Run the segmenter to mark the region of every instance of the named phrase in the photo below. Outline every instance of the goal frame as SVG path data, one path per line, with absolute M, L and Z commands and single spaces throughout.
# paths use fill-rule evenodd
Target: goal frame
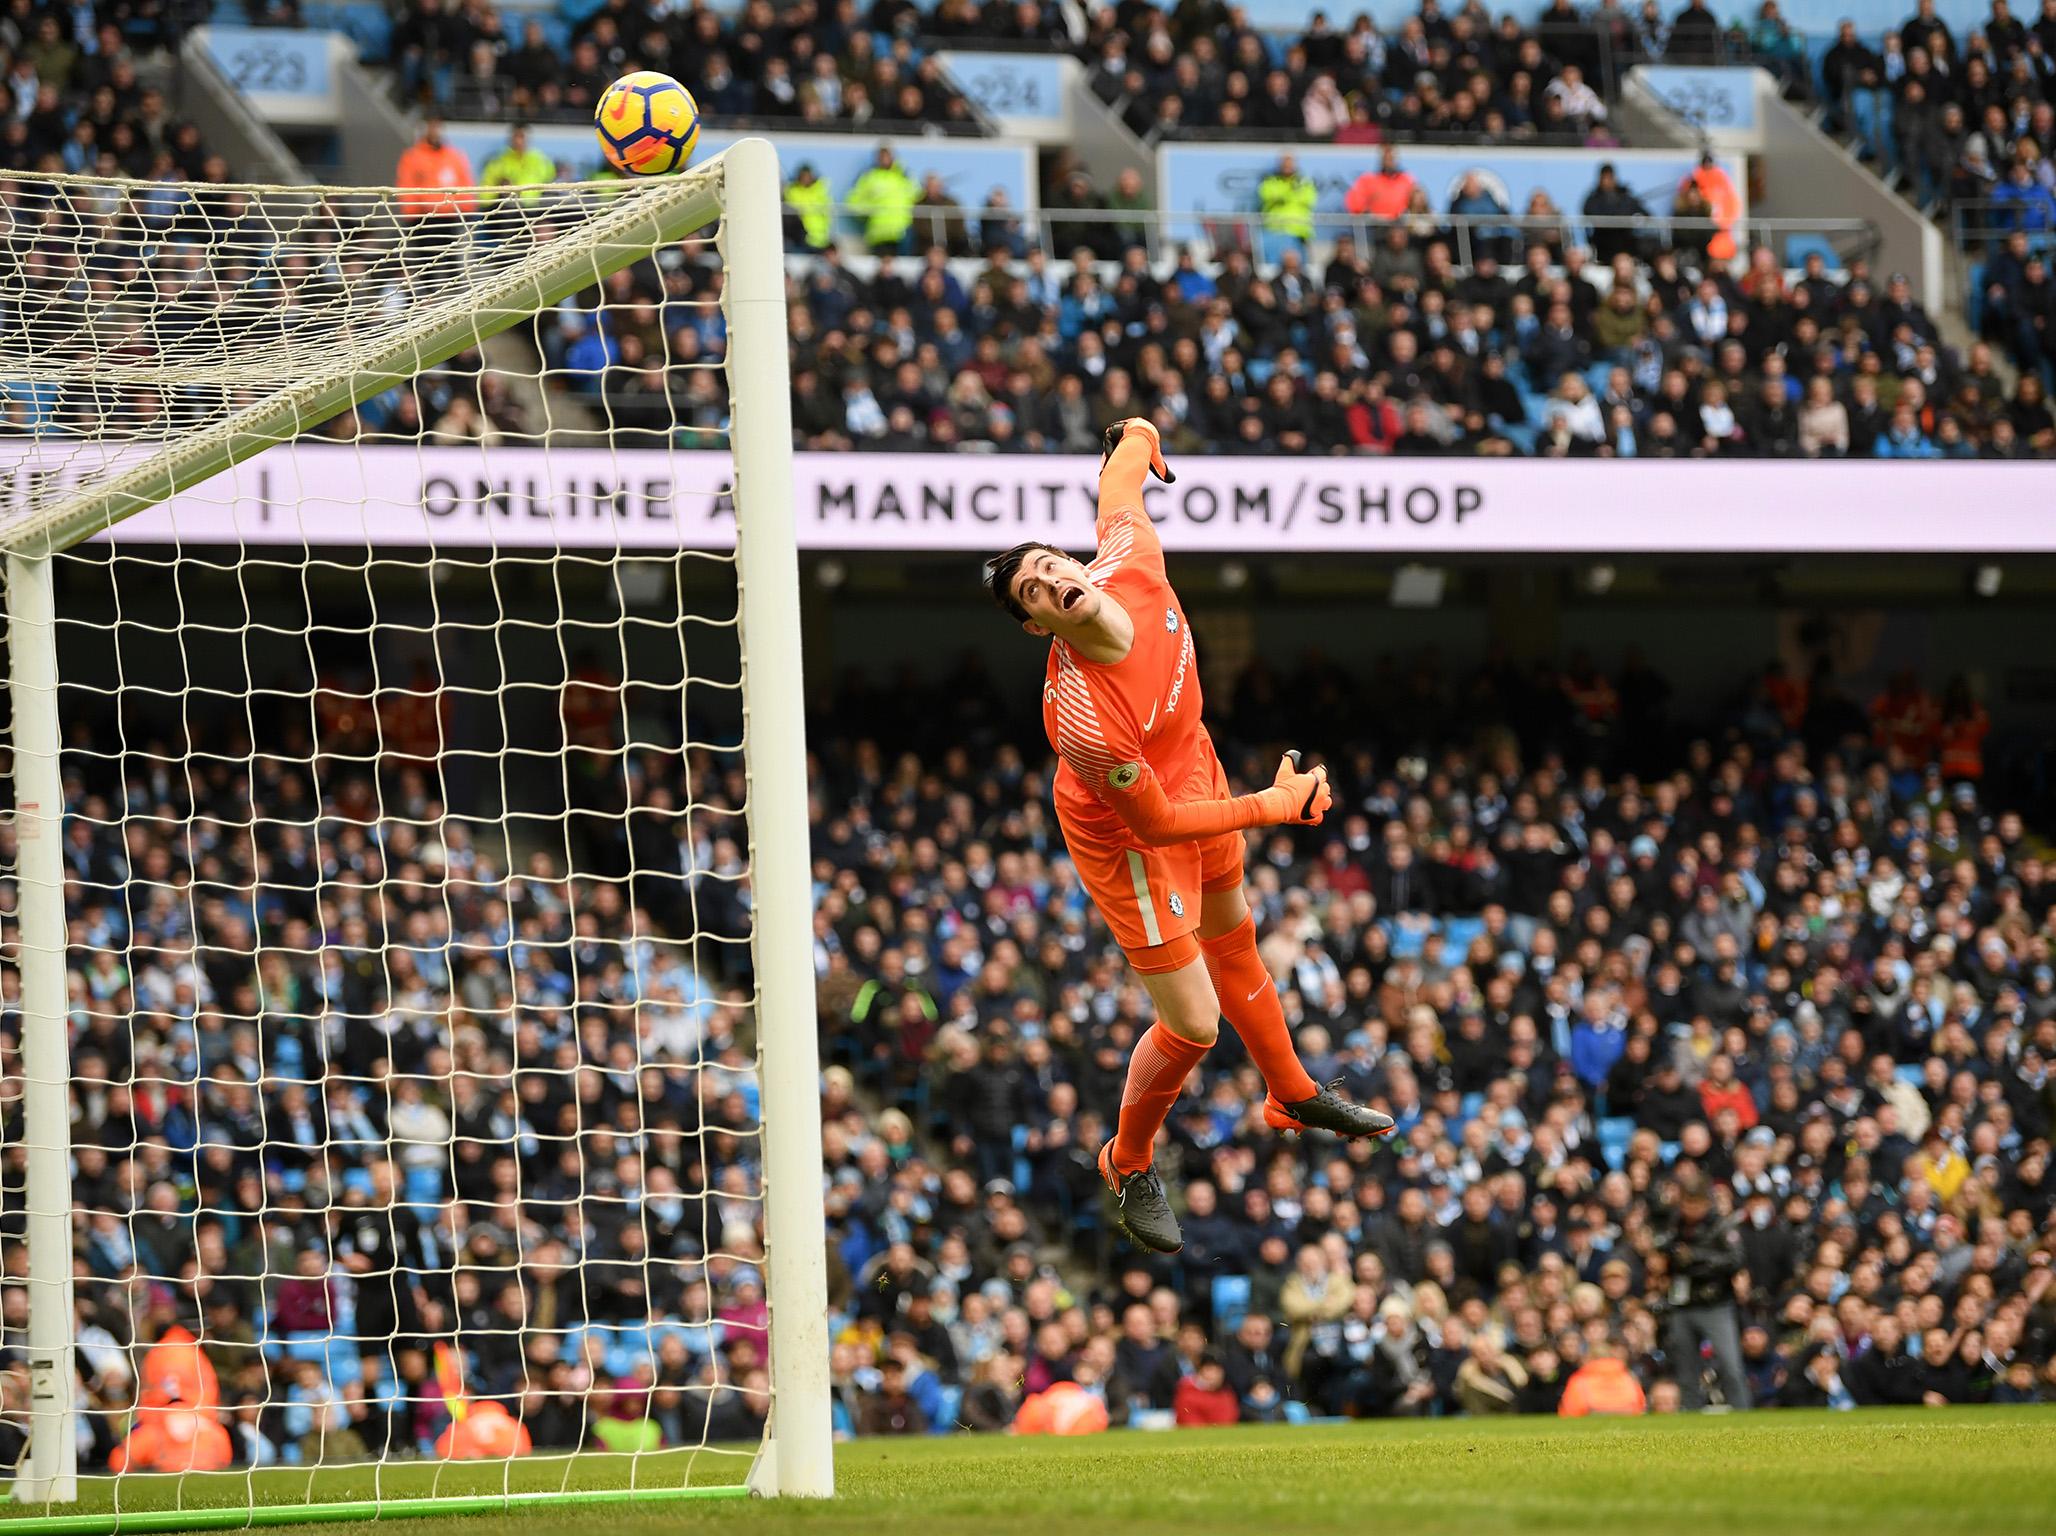
M 57 1507 L 77 1500 L 75 1367 L 60 712 L 53 557 L 531 317 L 621 268 L 718 220 L 726 321 L 752 926 L 759 1059 L 771 1413 L 746 1487 L 482 1495 L 42 1515 L 0 1519 L 2 1531 L 59 1536 L 487 1512 L 533 1503 L 668 1499 L 736 1494 L 822 1498 L 833 1494 L 818 1048 L 807 934 L 811 920 L 805 744 L 779 164 L 770 142 L 750 137 L 680 176 L 639 184 L 536 260 L 411 314 L 374 348 L 338 354 L 337 365 L 4 527 L 16 805 L 31 1397 L 29 1445 L 10 1492 L 15 1503 Z

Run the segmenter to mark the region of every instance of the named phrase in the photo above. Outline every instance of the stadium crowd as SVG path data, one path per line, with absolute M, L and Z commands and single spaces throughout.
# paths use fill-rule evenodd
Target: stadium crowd
M 1949 348 L 1903 274 L 1875 274 L 1860 256 L 1833 271 L 1817 251 L 1788 271 L 1766 246 L 1737 259 L 1735 232 L 1713 215 L 1726 173 L 1708 164 L 1659 197 L 1627 187 L 1605 163 L 1576 211 L 1529 197 L 1521 226 L 1497 224 L 1506 202 L 1473 177 L 1436 211 L 1395 148 L 1366 163 L 1362 196 L 1390 200 L 1390 222 L 1319 231 L 1290 188 L 1304 180 L 1288 154 L 1268 182 L 1254 251 L 1224 237 L 1212 252 L 1155 241 L 1139 177 L 1099 195 L 1076 176 L 1068 205 L 1097 215 L 1086 222 L 1028 218 L 1002 204 L 956 209 L 939 181 L 884 147 L 853 189 L 829 189 L 803 164 L 787 189 L 792 298 L 791 347 L 796 444 L 814 450 L 1093 452 L 1099 422 L 1126 414 L 1151 415 L 1172 452 L 1637 457 L 2038 457 L 2056 453 L 2056 421 L 2039 368 L 2008 385 L 1988 344 Z M 693 438 L 721 430 L 726 402 L 700 363 L 719 345 L 699 301 L 716 290 L 711 263 L 645 262 L 562 306 L 541 327 L 556 384 L 608 405 L 621 425 Z M 2023 248 L 2021 310 L 2038 336 L 2054 293 L 2040 256 Z M 858 208 L 849 237 L 835 225 L 836 205 Z
M 1880 31 L 1847 19 L 1820 59 L 1820 76 L 1830 127 L 1848 135 L 1882 170 L 1900 175 L 1909 194 L 1926 208 L 1990 201 L 1992 223 L 2046 232 L 2054 227 L 2050 189 L 2055 183 L 2056 117 L 2052 117 L 2051 95 L 2056 89 L 2056 6 L 1993 0 L 1985 23 L 1959 37 L 1929 0 L 1921 0 L 1897 27 Z
M 372 39 L 369 54 L 392 63 L 402 97 L 473 117 L 531 119 L 589 116 L 608 83 L 633 69 L 661 70 L 688 81 L 703 112 L 714 119 L 752 119 L 818 128 L 921 124 L 927 130 L 977 134 L 986 130 L 922 44 L 928 30 L 911 4 L 860 6 L 853 0 L 807 0 L 776 6 L 765 0 L 716 9 L 699 0 L 680 6 L 616 0 L 539 14 L 530 8 L 509 20 L 488 0 L 408 0 L 397 8 L 389 35 Z M 1021 25 L 1046 13 L 1037 0 L 1023 0 Z M 1051 23 L 1033 22 L 1036 36 L 1058 23 Z
M 1249 876 L 1264 952 L 1311 1067 L 1399 1118 L 1389 1144 L 1281 1141 L 1230 1034 L 1189 1085 L 1158 1154 L 1183 1194 L 1186 1248 L 1168 1261 L 1114 1251 L 1093 1167 L 1146 1006 L 1069 871 L 1046 802 L 1047 760 L 978 672 L 875 688 L 847 678 L 814 717 L 816 927 L 837 1425 L 854 1434 L 1005 1428 L 1045 1388 L 1089 1395 L 1116 1422 L 1235 1422 L 1305 1416 L 1664 1410 L 1707 1400 L 1702 1357 L 1677 1323 L 1711 1311 L 1715 1391 L 1729 1405 L 2035 1401 L 2056 1395 L 2049 1130 L 2056 1106 L 2052 875 L 2041 836 L 1983 794 L 1986 713 L 1958 682 L 1938 698 L 1904 675 L 1863 708 L 1832 677 L 1765 669 L 1721 719 L 1672 721 L 1663 679 L 1642 664 L 1519 668 L 1496 656 L 1459 678 L 1426 658 L 1352 677 L 1313 657 L 1289 676 L 1255 663 L 1220 698 L 1225 760 L 1244 765 L 1289 737 L 1332 762 L 1338 810 L 1324 829 L 1251 834 Z M 65 784 L 79 1357 L 95 1465 L 288 1464 L 449 1450 L 452 1397 L 503 1406 L 536 1450 L 754 1439 L 762 1423 L 764 1322 L 739 767 L 726 751 L 625 744 L 620 679 L 579 656 L 560 694 L 569 776 L 523 819 L 567 829 L 553 852 L 444 815 L 436 755 L 452 718 L 425 671 L 402 687 L 341 667 L 254 720 L 267 750 L 181 762 L 171 735 L 101 752 L 82 717 Z M 25 1401 L 18 979 L 8 969 L 0 1025 L 8 1123 L 0 1423 L 18 1435 Z
M 1706 1401 L 1697 1340 L 1680 1348 L 1677 1313 L 1737 1312 L 1721 1393 L 1729 1405 L 2032 1401 L 2056 1391 L 2049 1136 L 2056 1034 L 2045 843 L 1981 795 L 1985 714 L 1959 682 L 1938 698 L 1899 676 L 1864 707 L 1825 668 L 1757 677 L 1700 738 L 1669 718 L 1665 682 L 1634 659 L 1611 675 L 1491 661 L 1462 678 L 1428 661 L 1354 678 L 1319 662 L 1244 672 L 1223 715 L 1230 760 L 1251 768 L 1310 720 L 1377 722 L 1331 750 L 1338 811 L 1319 832 L 1251 834 L 1250 895 L 1309 1067 L 1401 1121 L 1391 1146 L 1296 1145 L 1265 1128 L 1261 1085 L 1227 1033 L 1187 1088 L 1158 1156 L 1183 1193 L 1186 1247 L 1170 1260 L 1126 1254 L 1086 1275 L 1047 1263 L 1049 1243 L 1104 1253 L 1093 1161 L 1147 1007 L 1079 895 L 1044 807 L 1044 755 L 983 747 L 974 677 L 933 698 L 861 692 L 848 706 L 857 739 L 944 710 L 941 757 L 862 745 L 828 768 L 819 880 L 825 1040 L 851 1077 L 909 1111 L 881 1136 L 830 1124 L 852 1316 L 835 1361 L 858 1432 L 1005 1424 L 1023 1396 L 1068 1379 L 1104 1399 L 1114 1420 L 1664 1409 Z M 924 1129 L 948 1149 L 939 1167 L 918 1155 Z
M 1263 31 L 1222 0 L 1172 6 L 1140 0 L 1083 7 L 1077 27 L 1048 0 L 797 1 L 714 8 L 700 0 L 674 7 L 619 0 L 508 20 L 487 0 L 406 0 L 387 35 L 368 37 L 370 54 L 393 63 L 404 96 L 487 117 L 531 117 L 588 112 L 607 81 L 637 66 L 679 73 L 674 60 L 691 59 L 690 78 L 705 112 L 718 119 L 788 120 L 820 127 L 900 120 L 981 132 L 977 119 L 929 56 L 935 47 L 1009 45 L 1064 50 L 1082 59 L 1093 87 L 1143 136 L 1225 130 L 1354 142 L 1437 133 L 1517 141 L 1543 134 L 1578 143 L 1605 129 L 1608 96 L 1631 65 L 1663 59 L 1688 62 L 1757 51 L 1796 57 L 1797 45 L 1767 3 L 1754 31 L 1724 28 L 1700 0 L 1670 10 L 1652 3 L 1633 12 L 1612 0 L 1588 8 L 1554 0 L 1529 24 L 1472 0 L 1445 13 L 1433 0 L 1389 32 L 1358 15 L 1342 30 L 1318 10 L 1298 37 Z
M 197 126 L 176 116 L 156 70 L 147 83 L 139 74 L 138 63 L 157 64 L 204 13 L 204 7 L 182 0 L 126 0 L 122 4 L 54 3 L 50 0 L 9 0 L 0 10 L 0 171 L 52 170 L 81 174 L 139 177 L 161 182 L 224 182 L 231 178 L 226 160 L 208 150 Z

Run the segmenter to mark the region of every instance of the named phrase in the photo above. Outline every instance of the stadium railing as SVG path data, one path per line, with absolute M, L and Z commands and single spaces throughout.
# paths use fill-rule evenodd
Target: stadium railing
M 1202 260 L 1217 260 L 1233 250 L 1272 261 L 1285 237 L 1260 212 L 1075 209 L 992 210 L 973 206 L 919 205 L 906 247 L 969 245 L 966 254 L 988 250 L 994 243 L 1024 247 L 1039 245 L 1061 259 L 1114 233 L 1126 245 L 1138 231 L 1152 262 L 1170 260 L 1189 249 Z M 1381 236 L 1396 223 L 1418 230 L 1424 238 L 1449 239 L 1453 264 L 1467 268 L 1488 249 L 1505 261 L 1536 240 L 1589 249 L 1595 232 L 1629 232 L 1644 256 L 1660 246 L 1700 245 L 1729 227 L 1715 220 L 1652 214 L 1643 218 L 1566 213 L 1560 216 L 1427 214 L 1395 221 L 1348 214 L 1315 213 L 1311 218 L 1314 248 L 1331 247 L 1340 236 L 1351 236 L 1362 253 L 1374 250 Z M 1872 220 L 1843 217 L 1807 219 L 1747 217 L 1731 229 L 1742 248 L 1770 247 L 1785 266 L 1797 268 L 1816 251 L 1835 269 L 1875 258 L 1883 239 Z M 860 211 L 840 202 L 831 206 L 842 242 L 861 250 Z
M 844 119 L 806 119 L 745 114 L 703 114 L 703 125 L 734 133 L 787 134 L 798 132 L 831 136 L 873 138 L 883 134 L 917 134 L 924 137 L 977 139 L 999 137 L 999 131 L 968 98 L 969 120 L 957 122 L 933 118 L 915 120 L 882 112 L 861 122 Z M 459 80 L 440 109 L 447 117 L 500 123 L 583 124 L 591 122 L 592 109 L 582 106 L 556 108 L 538 107 L 516 116 L 496 108 L 496 95 Z

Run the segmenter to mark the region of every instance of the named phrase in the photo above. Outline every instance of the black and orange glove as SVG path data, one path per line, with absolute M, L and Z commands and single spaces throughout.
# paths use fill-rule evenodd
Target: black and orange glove
M 1120 420 L 1108 426 L 1104 434 L 1102 470 L 1118 446 L 1130 435 L 1147 437 L 1150 449 L 1150 468 L 1165 485 L 1175 483 L 1175 476 L 1169 469 L 1162 453 L 1160 435 L 1152 423 L 1140 416 Z
M 1280 813 L 1275 819 L 1276 824 L 1299 825 L 1318 825 L 1332 805 L 1333 797 L 1325 767 L 1318 765 L 1308 771 L 1300 771 L 1298 752 L 1289 752 L 1281 760 L 1271 790 L 1264 793 L 1277 796 Z

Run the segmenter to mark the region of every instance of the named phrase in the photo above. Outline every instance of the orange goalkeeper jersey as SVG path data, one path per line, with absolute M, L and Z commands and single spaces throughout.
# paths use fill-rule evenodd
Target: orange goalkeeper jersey
M 1132 620 L 1135 638 L 1129 654 L 1117 663 L 1099 664 L 1080 656 L 1060 638 L 1052 641 L 1043 695 L 1044 729 L 1060 760 L 1053 791 L 1060 811 L 1078 832 L 1123 845 L 1135 839 L 1109 798 L 1117 793 L 1132 796 L 1152 776 L 1173 802 L 1184 797 L 1210 747 L 1202 721 L 1202 698 L 1189 623 L 1167 578 L 1161 543 L 1141 504 L 1139 484 L 1135 495 L 1102 510 L 1097 524 L 1098 554 L 1087 568 L 1091 584 L 1122 605 Z

